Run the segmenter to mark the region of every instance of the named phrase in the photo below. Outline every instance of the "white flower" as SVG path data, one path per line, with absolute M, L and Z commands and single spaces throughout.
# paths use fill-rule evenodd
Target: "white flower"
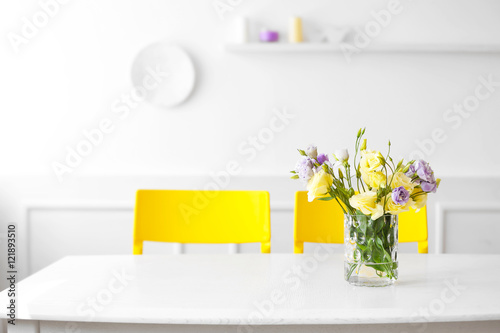
M 311 159 L 316 159 L 317 157 L 317 147 L 312 145 L 310 145 L 305 151 L 308 157 L 313 158 Z
M 349 154 L 347 149 L 337 149 L 339 150 L 335 150 L 334 154 L 337 159 L 341 162 L 345 161 L 349 159 Z

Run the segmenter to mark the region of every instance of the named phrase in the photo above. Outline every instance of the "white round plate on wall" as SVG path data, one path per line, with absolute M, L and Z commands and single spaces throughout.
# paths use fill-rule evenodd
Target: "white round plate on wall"
M 132 66 L 132 81 L 135 87 L 145 92 L 145 100 L 156 106 L 165 107 L 172 107 L 180 104 L 188 98 L 194 88 L 195 78 L 195 69 L 192 61 L 188 54 L 180 47 L 176 45 L 167 43 L 154 43 L 142 49 L 136 57 Z

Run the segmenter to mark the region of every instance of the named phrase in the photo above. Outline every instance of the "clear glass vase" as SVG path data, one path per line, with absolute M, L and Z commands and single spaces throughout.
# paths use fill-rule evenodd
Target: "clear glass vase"
M 398 279 L 398 263 L 397 259 L 398 243 L 398 215 L 385 215 L 375 220 L 371 220 L 367 215 L 350 215 L 346 214 L 344 217 L 344 244 L 345 248 L 344 275 L 346 281 L 353 285 L 360 286 L 380 287 L 391 285 Z

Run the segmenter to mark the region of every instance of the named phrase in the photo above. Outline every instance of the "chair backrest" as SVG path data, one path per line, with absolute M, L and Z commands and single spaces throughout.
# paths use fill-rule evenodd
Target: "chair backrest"
M 265 191 L 201 191 L 179 190 L 138 190 L 136 196 L 134 232 L 134 254 L 142 254 L 143 241 L 186 243 L 248 243 L 257 242 L 261 243 L 261 253 L 270 253 L 270 242 L 271 238 L 269 193 Z
M 306 191 L 297 191 L 295 198 L 294 225 L 294 253 L 303 253 L 304 242 L 319 243 L 331 243 L 342 244 L 344 241 L 344 216 L 341 206 L 334 200 L 327 201 L 315 200 L 312 202 L 308 202 Z M 398 218 L 398 224 L 399 242 L 418 242 L 418 253 L 428 253 L 427 230 L 427 217 L 426 206 L 417 213 L 413 210 L 400 214 Z
M 344 229 L 343 225 L 344 217 L 343 211 L 340 205 L 335 200 L 327 201 L 316 200 L 308 202 L 307 191 L 297 191 L 295 197 L 294 224 L 294 253 L 303 253 L 304 242 L 319 243 L 335 243 L 339 244 L 344 242 Z

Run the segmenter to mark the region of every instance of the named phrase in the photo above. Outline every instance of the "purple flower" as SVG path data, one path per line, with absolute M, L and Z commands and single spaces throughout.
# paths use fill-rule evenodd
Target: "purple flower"
M 394 202 L 395 203 L 399 205 L 405 205 L 408 201 L 410 197 L 410 193 L 402 186 L 395 188 L 392 192 L 392 199 Z
M 424 192 L 431 192 L 435 193 L 437 188 L 437 183 L 436 181 L 430 182 L 422 181 L 420 184 L 421 187 Z
M 314 171 L 313 170 L 314 166 L 313 162 L 310 158 L 306 157 L 303 157 L 298 161 L 296 165 L 295 170 L 298 175 L 300 180 L 307 183 L 312 176 L 314 175 Z
M 416 172 L 415 163 L 411 165 L 410 166 L 407 172 L 406 171 L 406 176 L 411 177 L 409 178 L 413 178 Z
M 322 164 L 326 161 L 329 161 L 329 159 L 327 155 L 322 153 L 320 155 L 319 153 L 317 157 L 317 161 L 320 165 Z
M 428 182 L 435 182 L 434 173 L 432 169 L 428 163 L 423 160 L 417 160 L 413 165 L 415 169 L 416 173 L 420 179 L 420 180 Z

